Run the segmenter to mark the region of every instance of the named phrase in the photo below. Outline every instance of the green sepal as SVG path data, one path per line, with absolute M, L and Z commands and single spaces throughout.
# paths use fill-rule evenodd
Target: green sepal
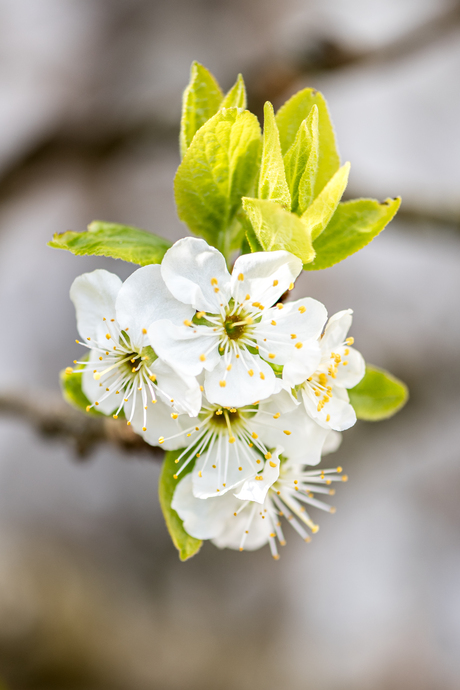
M 180 560 L 184 561 L 195 555 L 200 549 L 202 545 L 202 541 L 190 536 L 183 527 L 183 522 L 175 511 L 171 507 L 172 498 L 178 481 L 174 476 L 177 470 L 177 465 L 175 461 L 182 451 L 179 450 L 166 452 L 159 480 L 159 499 L 160 503 L 168 530 L 174 545 L 179 552 L 179 556 Z M 191 471 L 193 463 L 190 463 L 181 474 L 181 478 Z
M 174 184 L 176 201 L 179 218 L 188 225 L 192 233 L 202 237 L 226 255 L 233 240 L 228 229 L 241 205 L 241 197 L 249 193 L 252 187 L 258 166 L 261 136 L 259 124 L 256 117 L 247 110 L 243 111 L 236 108 L 228 108 L 217 113 L 198 131 L 177 171 Z M 239 227 L 234 230 L 239 233 Z
M 318 108 L 314 104 L 308 116 L 301 124 L 298 130 L 294 141 L 284 156 L 284 163 L 287 180 L 291 195 L 291 211 L 300 215 L 306 210 L 313 200 L 315 183 L 318 169 L 319 136 L 318 125 Z
M 288 211 L 291 209 L 291 197 L 286 177 L 280 143 L 278 129 L 276 123 L 272 103 L 266 102 L 264 108 L 264 120 L 263 143 L 258 188 L 258 197 L 261 199 L 269 200 L 279 204 Z
M 219 109 L 223 108 L 236 107 L 241 109 L 245 109 L 247 104 L 246 91 L 243 76 L 239 74 L 235 83 L 233 87 L 229 91 L 224 98 L 220 105 Z
M 321 93 L 310 87 L 299 92 L 289 99 L 279 110 L 276 115 L 276 119 L 280 135 L 280 141 L 283 154 L 288 150 L 295 140 L 298 130 L 302 123 L 309 115 L 313 106 L 317 105 L 318 110 L 319 146 L 318 155 L 318 170 L 315 181 L 313 198 L 317 196 L 325 185 L 338 169 L 340 165 L 340 160 L 336 145 L 334 129 L 329 114 L 326 102 Z
M 366 370 L 365 375 L 358 385 L 348 391 L 351 403 L 358 418 L 367 421 L 378 421 L 391 417 L 405 405 L 409 397 L 408 388 L 404 383 L 385 370 L 366 364 Z
M 303 221 L 309 230 L 313 241 L 321 234 L 328 224 L 337 208 L 347 185 L 349 173 L 350 165 L 351 164 L 347 163 L 341 167 L 327 183 L 320 193 L 306 210 L 301 217 Z
M 299 257 L 304 264 L 312 261 L 315 255 L 309 230 L 298 216 L 287 211 L 278 204 L 267 200 L 248 198 L 242 198 L 243 206 L 249 218 L 256 236 L 264 251 L 284 250 L 288 251 Z M 247 233 L 248 242 L 251 242 Z
M 104 256 L 122 260 L 143 266 L 161 262 L 164 255 L 171 245 L 167 240 L 139 228 L 101 221 L 93 221 L 88 227 L 88 231 L 78 233 L 70 231 L 54 235 L 48 246 L 59 249 L 65 249 L 76 255 L 89 255 Z
M 59 375 L 62 393 L 65 400 L 74 407 L 88 414 L 95 416 L 101 416 L 101 413 L 91 407 L 91 403 L 82 390 L 82 373 L 74 373 L 85 368 L 84 365 L 79 365 L 72 368 L 70 367 L 61 371 Z
M 190 81 L 183 94 L 180 134 L 179 139 L 181 156 L 183 158 L 195 134 L 218 110 L 224 97 L 218 83 L 211 73 L 203 66 L 195 61 L 191 67 Z
M 360 199 L 344 202 L 339 204 L 331 220 L 323 232 L 314 242 L 314 247 L 316 254 L 314 261 L 303 267 L 307 270 L 318 270 L 327 268 L 332 266 L 358 251 L 367 245 L 380 233 L 396 214 L 401 202 L 400 197 L 382 202 L 371 199 Z

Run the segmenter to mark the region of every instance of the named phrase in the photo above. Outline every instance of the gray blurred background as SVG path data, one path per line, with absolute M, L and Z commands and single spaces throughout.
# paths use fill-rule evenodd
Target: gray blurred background
M 315 515 L 322 528 L 308 546 L 292 530 L 279 562 L 274 564 L 267 549 L 254 553 L 221 552 L 206 544 L 198 557 L 181 565 L 167 535 L 156 496 L 159 465 L 143 452 L 126 454 L 105 443 L 79 463 L 71 443 L 38 435 L 25 417 L 0 416 L 0 675 L 10 689 L 158 690 L 271 690 L 453 690 L 460 687 L 460 406 L 459 402 L 460 186 L 458 163 L 460 156 L 460 5 L 443 0 L 0 0 L 0 304 L 1 322 L 0 393 L 39 403 L 42 394 L 58 395 L 58 372 L 76 357 L 74 312 L 67 293 L 75 275 L 103 266 L 126 278 L 131 267 L 116 261 L 74 257 L 45 247 L 54 232 L 81 230 L 94 218 L 134 224 L 175 240 L 187 232 L 176 218 L 171 182 L 179 161 L 177 141 L 181 97 L 193 58 L 207 65 L 227 90 L 241 70 L 249 88 L 250 106 L 259 114 L 265 98 L 279 105 L 300 87 L 313 86 L 323 91 L 329 101 L 343 159 L 353 162 L 348 196 L 404 197 L 399 218 L 366 249 L 330 270 L 302 275 L 296 293 L 322 299 L 330 313 L 350 306 L 356 311 L 352 335 L 368 361 L 388 368 L 410 385 L 411 402 L 395 419 L 374 425 L 357 423 L 330 464 L 342 464 L 351 480 L 336 493 L 336 515 Z

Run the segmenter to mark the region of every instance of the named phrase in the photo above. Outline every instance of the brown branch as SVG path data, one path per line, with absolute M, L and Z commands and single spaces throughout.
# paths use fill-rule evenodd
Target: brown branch
M 124 451 L 148 453 L 149 459 L 159 461 L 162 457 L 162 451 L 149 445 L 128 426 L 121 420 L 116 421 L 109 417 L 95 416 L 81 412 L 67 404 L 59 395 L 37 391 L 20 397 L 15 392 L 5 392 L 0 394 L 0 414 L 14 417 L 26 421 L 40 434 L 48 438 L 62 439 L 72 444 L 79 458 L 86 458 L 99 444 L 108 443 Z

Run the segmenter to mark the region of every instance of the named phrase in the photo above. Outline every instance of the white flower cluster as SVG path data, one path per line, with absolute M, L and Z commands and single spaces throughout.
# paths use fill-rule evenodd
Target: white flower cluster
M 365 368 L 362 356 L 352 347 L 353 339 L 347 336 L 352 320 L 351 310 L 341 311 L 327 320 L 326 308 L 311 297 L 283 303 L 282 294 L 291 289 L 303 266 L 299 258 L 285 251 L 254 253 L 237 258 L 231 276 L 221 253 L 201 239 L 184 238 L 168 250 L 161 265 L 149 265 L 136 270 L 124 283 L 116 276 L 102 269 L 78 277 L 70 288 L 83 345 L 89 349 L 89 357 L 80 363 L 83 391 L 93 407 L 115 418 L 123 414 L 128 422 L 150 444 L 181 451 L 176 460 L 178 484 L 171 504 L 183 521 L 186 532 L 199 539 L 210 539 L 221 548 L 256 549 L 269 542 L 273 556 L 278 559 L 277 542 L 285 544 L 279 516 L 285 516 L 304 540 L 309 540 L 306 526 L 314 533 L 318 528 L 306 511 L 306 505 L 334 512 L 314 494 L 333 494 L 331 482 L 347 480 L 340 470 L 306 470 L 320 462 L 322 454 L 335 450 L 340 441 L 340 432 L 352 426 L 357 419 L 346 390 L 361 381 Z

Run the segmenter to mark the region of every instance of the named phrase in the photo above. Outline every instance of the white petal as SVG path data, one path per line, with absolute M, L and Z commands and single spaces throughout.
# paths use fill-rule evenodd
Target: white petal
M 211 539 L 220 535 L 226 528 L 227 524 L 234 520 L 234 513 L 238 507 L 238 502 L 230 492 L 218 498 L 209 498 L 205 500 L 194 497 L 192 489 L 192 474 L 187 474 L 178 484 L 174 493 L 171 506 L 183 521 L 184 528 L 188 534 L 198 539 Z
M 338 431 L 331 430 L 327 436 L 323 446 L 322 452 L 322 456 L 329 454 L 336 451 L 340 446 L 342 442 L 342 437 L 341 433 L 337 432 Z
M 319 411 L 317 408 L 319 398 L 313 395 L 309 389 L 302 389 L 302 396 L 306 411 L 314 419 L 323 426 L 328 427 L 337 431 L 343 431 L 354 425 L 356 421 L 356 414 L 349 400 L 346 390 L 334 385 L 332 392 L 332 397 Z
M 338 366 L 334 383 L 339 386 L 346 388 L 352 388 L 360 382 L 365 373 L 365 362 L 361 354 L 353 348 L 349 347 L 347 356 L 343 353 L 345 348 L 337 351 L 341 355 L 342 361 Z M 343 362 L 347 362 L 346 366 Z
M 142 332 L 148 328 L 152 322 L 162 319 L 167 319 L 174 322 L 182 323 L 184 319 L 191 319 L 195 312 L 194 308 L 175 299 L 167 288 L 161 276 L 161 270 L 159 265 L 149 265 L 138 269 L 123 283 L 116 300 L 116 316 L 119 326 L 124 329 L 128 326 L 131 342 L 135 345 L 143 342 Z
M 95 406 L 94 409 L 106 415 L 113 413 L 119 406 L 121 402 L 121 394 L 117 396 L 115 393 L 112 393 L 103 400 L 100 399 L 106 394 L 106 387 L 109 387 L 111 382 L 115 380 L 112 376 L 107 376 L 102 380 L 96 381 L 93 374 L 94 368 L 91 364 L 93 362 L 100 364 L 98 357 L 92 350 L 89 358 L 88 365 L 82 375 L 82 390 L 91 403 L 99 402 L 99 405 Z
M 243 510 L 226 523 L 225 528 L 220 535 L 212 540 L 214 545 L 220 548 L 228 548 L 239 550 L 242 538 L 247 530 L 247 533 L 244 543 L 244 550 L 252 551 L 260 548 L 268 542 L 272 527 L 271 522 L 267 517 L 263 517 L 264 511 L 256 504 L 249 504 L 249 506 Z
M 244 500 L 254 501 L 258 503 L 263 504 L 266 498 L 269 488 L 276 482 L 279 477 L 280 471 L 280 464 L 279 455 L 285 450 L 281 447 L 278 447 L 270 460 L 266 460 L 262 473 L 245 481 L 241 488 L 234 494 L 237 499 Z
M 104 317 L 108 320 L 115 318 L 115 301 L 122 284 L 119 277 L 103 269 L 98 269 L 90 273 L 85 273 L 74 280 L 70 289 L 70 297 L 76 308 L 77 327 L 81 337 L 85 339 L 89 337 L 95 339 L 100 335 Z
M 179 415 L 178 419 L 173 419 L 171 415 L 173 412 L 171 407 L 159 400 L 154 404 L 151 404 L 150 399 L 146 413 L 146 431 L 143 431 L 144 423 L 144 410 L 139 394 L 132 422 L 132 426 L 134 430 L 143 437 L 146 442 L 153 446 L 159 446 L 166 450 L 176 450 L 188 445 L 189 440 L 186 436 L 186 431 L 192 424 L 189 415 Z M 166 438 L 163 444 L 159 442 L 160 437 Z
M 266 308 L 272 306 L 277 300 L 295 281 L 302 269 L 302 263 L 299 258 L 288 252 L 280 250 L 271 252 L 259 252 L 240 256 L 235 262 L 232 274 L 232 295 L 239 301 L 244 300 L 246 294 L 250 294 L 250 300 L 260 302 Z
M 202 326 L 196 328 L 184 326 L 177 326 L 167 320 L 154 322 L 148 329 L 148 338 L 157 355 L 177 370 L 184 371 L 187 375 L 197 376 L 204 369 L 213 369 L 220 360 L 218 349 L 219 336 L 213 334 L 212 329 Z
M 282 377 L 285 383 L 292 388 L 308 379 L 317 369 L 321 360 L 321 350 L 318 342 L 307 341 L 300 352 L 296 350 L 289 361 L 284 365 Z
M 208 401 L 225 406 L 240 407 L 266 398 L 273 394 L 276 388 L 276 377 L 270 366 L 259 357 L 246 352 L 241 351 L 238 359 L 233 352 L 229 359 L 222 357 L 212 372 L 206 372 L 205 379 L 205 392 Z M 231 370 L 226 369 L 230 364 Z
M 220 304 L 227 305 L 230 293 L 230 278 L 223 255 L 216 249 L 201 239 L 187 237 L 178 241 L 166 252 L 161 265 L 161 273 L 166 284 L 171 293 L 180 301 L 193 306 L 196 310 L 212 313 L 220 313 Z
M 321 349 L 325 352 L 333 351 L 342 345 L 346 338 L 352 322 L 352 310 L 348 309 L 339 312 L 333 315 L 329 320 L 323 336 L 321 340 Z
M 233 443 L 229 443 L 228 436 L 221 436 L 214 445 L 211 451 L 205 451 L 197 461 L 193 471 L 193 491 L 196 498 L 206 499 L 210 497 L 222 495 L 250 477 L 255 475 L 257 471 L 255 462 L 250 460 L 248 451 L 238 439 Z
M 150 368 L 157 378 L 158 391 L 162 396 L 167 404 L 173 405 L 174 409 L 179 413 L 186 413 L 193 417 L 197 416 L 201 408 L 202 395 L 199 384 L 195 377 L 177 372 L 166 363 L 159 359 L 157 359 Z

